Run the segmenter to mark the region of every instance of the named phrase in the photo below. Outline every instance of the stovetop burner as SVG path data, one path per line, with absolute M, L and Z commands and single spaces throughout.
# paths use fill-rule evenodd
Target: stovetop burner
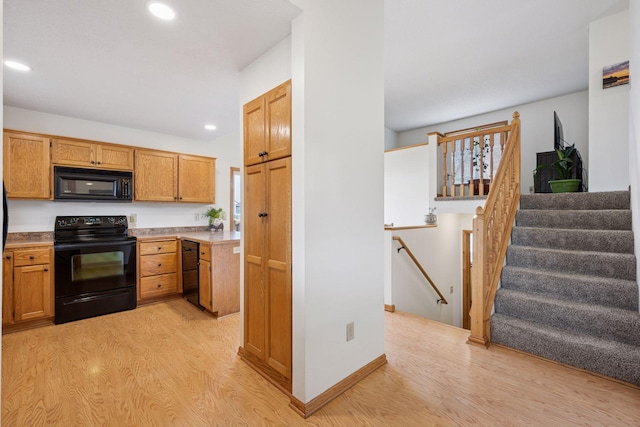
M 54 243 L 69 242 L 93 242 L 108 241 L 131 240 L 136 238 L 128 235 L 128 224 L 126 216 L 92 216 L 88 217 L 70 216 L 58 216 L 55 221 L 54 230 Z

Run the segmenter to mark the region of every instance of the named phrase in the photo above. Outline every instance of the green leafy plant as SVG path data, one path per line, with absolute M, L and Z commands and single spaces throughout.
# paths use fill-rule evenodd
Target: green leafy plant
M 573 168 L 573 162 L 570 157 L 575 150 L 575 144 L 573 144 L 561 149 L 556 148 L 557 159 L 553 163 L 540 165 L 534 169 L 534 181 L 535 179 L 535 175 L 539 170 L 553 166 L 555 179 L 563 180 L 567 179 L 571 179 L 571 175 Z
M 226 219 L 226 217 L 225 213 L 222 208 L 220 208 L 210 207 L 204 214 L 208 217 L 209 225 L 213 224 L 214 220 L 217 219 L 222 219 L 222 220 Z

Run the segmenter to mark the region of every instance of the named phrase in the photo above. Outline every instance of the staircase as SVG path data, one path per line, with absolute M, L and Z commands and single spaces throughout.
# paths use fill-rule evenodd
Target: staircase
M 638 286 L 636 280 L 636 260 L 634 254 L 629 192 L 522 195 L 510 246 L 507 252 L 507 261 L 501 276 L 501 287 L 496 293 L 495 312 L 491 321 L 491 338 L 493 342 L 628 382 L 640 386 L 640 315 L 638 311 Z

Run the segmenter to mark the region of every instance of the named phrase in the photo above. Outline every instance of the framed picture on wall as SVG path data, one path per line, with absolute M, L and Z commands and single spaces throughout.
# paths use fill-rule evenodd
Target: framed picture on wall
M 629 82 L 629 60 L 623 62 L 605 67 L 603 69 L 603 89 L 621 85 L 628 84 Z

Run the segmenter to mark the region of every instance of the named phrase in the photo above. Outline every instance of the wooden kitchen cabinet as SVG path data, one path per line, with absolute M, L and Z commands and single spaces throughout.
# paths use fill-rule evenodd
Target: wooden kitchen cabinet
M 199 262 L 200 304 L 212 313 L 219 317 L 240 312 L 240 268 L 239 241 L 232 240 L 207 244 L 201 243 L 200 247 Z
M 183 155 L 175 153 L 152 150 L 135 150 L 134 184 L 135 190 L 134 200 L 142 201 L 214 203 L 215 199 L 215 159 L 201 156 Z
M 203 203 L 215 203 L 215 159 L 206 157 L 180 154 L 178 157 L 178 170 L 179 174 L 178 183 L 178 201 L 182 202 Z
M 291 155 L 291 81 L 287 81 L 259 97 L 245 104 L 243 108 L 244 146 L 244 155 L 245 165 L 251 165 L 286 157 Z
M 121 170 L 133 170 L 133 149 L 130 147 L 111 144 L 106 144 L 80 140 L 56 138 L 52 140 L 52 147 L 51 158 L 53 164 L 59 165 Z
M 291 253 L 291 157 L 246 167 L 244 185 L 245 190 L 244 269 L 245 282 L 244 287 L 244 340 L 243 357 L 247 358 L 264 373 L 270 377 L 286 390 L 291 391 L 292 306 Z
M 53 259 L 53 247 L 33 247 L 31 248 L 20 248 L 5 251 L 3 255 L 3 325 L 8 325 L 42 319 L 53 318 L 54 308 L 53 271 L 52 265 Z
M 3 137 L 3 176 L 8 198 L 23 199 L 51 199 L 51 183 L 49 162 L 50 154 L 50 141 L 48 137 L 5 131 Z
M 134 200 L 139 201 L 157 201 L 170 202 L 177 201 L 178 159 L 176 154 L 172 153 L 153 150 L 135 150 L 135 157 L 134 180 Z
M 138 265 L 138 300 L 146 300 L 166 296 L 180 292 L 178 272 L 179 268 L 178 261 L 178 244 L 176 238 L 139 241 L 137 241 Z

